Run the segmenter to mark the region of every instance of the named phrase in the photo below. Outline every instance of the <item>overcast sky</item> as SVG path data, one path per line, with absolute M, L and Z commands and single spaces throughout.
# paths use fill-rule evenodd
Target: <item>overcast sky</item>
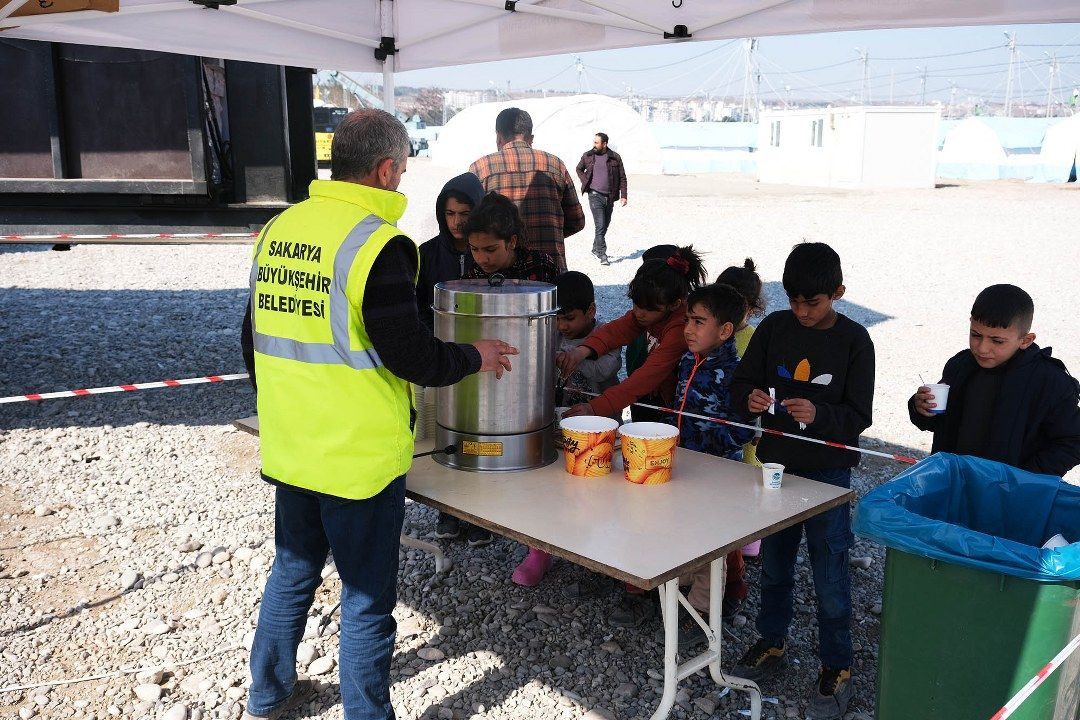
M 954 82 L 958 102 L 974 96 L 999 101 L 1004 98 L 1009 57 L 1005 32 L 1016 32 L 1018 58 L 1013 95 L 1044 103 L 1050 71 L 1049 54 L 1057 53 L 1059 61 L 1054 93 L 1066 98 L 1080 83 L 1080 24 L 1059 24 L 866 31 L 759 38 L 757 56 L 761 75 L 760 90 L 765 99 L 788 96 L 794 99 L 849 101 L 860 93 L 862 82 L 861 51 L 868 51 L 871 100 L 878 102 L 893 98 L 898 101 L 920 100 L 925 68 L 927 100 L 948 100 Z M 745 64 L 745 44 L 738 40 L 684 43 L 579 54 L 586 70 L 580 77 L 580 89 L 612 95 L 625 95 L 630 87 L 636 93 L 657 96 L 741 96 Z M 511 92 L 529 89 L 578 90 L 579 78 L 573 54 L 398 73 L 397 84 L 462 89 L 510 88 Z M 356 74 L 358 80 L 379 84 L 379 76 Z

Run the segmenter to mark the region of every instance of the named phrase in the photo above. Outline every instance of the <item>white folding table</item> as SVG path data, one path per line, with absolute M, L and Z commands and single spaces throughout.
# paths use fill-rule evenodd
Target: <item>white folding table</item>
M 758 468 L 679 448 L 676 454 L 671 482 L 656 486 L 638 486 L 625 481 L 618 451 L 611 475 L 597 478 L 574 477 L 565 472 L 562 459 L 544 468 L 520 472 L 466 472 L 443 467 L 429 456 L 416 459 L 407 476 L 406 496 L 494 532 L 644 589 L 659 588 L 665 638 L 663 695 L 652 720 L 666 718 L 673 706 L 679 681 L 706 667 L 716 684 L 750 693 L 752 720 L 760 719 L 761 695 L 756 683 L 725 674 L 721 668 L 723 587 L 726 555 L 734 549 L 854 499 L 853 491 L 787 474 L 781 490 L 765 490 Z M 707 624 L 679 590 L 679 576 L 710 563 L 710 609 Z M 678 663 L 678 609 L 680 602 L 703 628 L 709 644 L 704 652 Z M 258 433 L 253 418 L 237 422 L 237 427 Z M 433 441 L 417 442 L 416 453 L 433 450 Z M 430 544 L 413 541 L 412 546 L 442 552 Z

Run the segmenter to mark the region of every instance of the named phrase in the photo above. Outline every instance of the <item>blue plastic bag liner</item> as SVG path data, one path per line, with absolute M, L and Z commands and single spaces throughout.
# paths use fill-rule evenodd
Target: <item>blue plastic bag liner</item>
M 1080 580 L 1080 487 L 1069 485 L 1057 477 L 1032 473 L 1005 464 L 973 457 L 940 453 L 930 456 L 864 496 L 856 506 L 853 531 L 886 546 L 933 559 L 1039 581 Z M 1059 532 L 1071 544 L 1055 549 L 1042 549 L 1042 544 Z

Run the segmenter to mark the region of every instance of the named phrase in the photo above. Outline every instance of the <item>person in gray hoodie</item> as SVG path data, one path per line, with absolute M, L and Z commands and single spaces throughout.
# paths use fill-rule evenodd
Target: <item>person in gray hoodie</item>
M 470 213 L 482 201 L 484 189 L 476 175 L 467 172 L 451 179 L 445 184 L 436 201 L 436 214 L 440 233 L 419 246 L 420 259 L 417 286 L 417 300 L 421 318 L 429 327 L 433 329 L 433 291 L 436 283 L 463 278 L 474 265 L 463 230 Z
M 433 304 L 434 287 L 437 283 L 463 278 L 474 264 L 463 230 L 472 210 L 480 204 L 485 192 L 476 175 L 467 172 L 448 180 L 436 200 L 436 214 L 440 233 L 419 247 L 419 268 L 416 292 L 420 317 L 430 328 L 434 329 Z M 440 511 L 435 532 L 437 538 L 449 539 L 464 536 L 470 546 L 481 546 L 492 542 L 493 536 L 490 531 L 464 522 L 449 514 Z

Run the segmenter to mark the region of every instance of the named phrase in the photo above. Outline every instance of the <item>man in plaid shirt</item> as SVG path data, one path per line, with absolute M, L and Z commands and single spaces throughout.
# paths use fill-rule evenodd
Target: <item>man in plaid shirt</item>
M 468 170 L 478 176 L 486 192 L 495 191 L 512 200 L 518 207 L 526 227 L 527 247 L 555 258 L 560 273 L 567 271 L 563 239 L 580 231 L 585 227 L 585 217 L 572 180 L 563 162 L 555 155 L 532 148 L 532 119 L 527 112 L 518 108 L 506 108 L 496 118 L 496 137 L 499 150 L 475 161 Z

